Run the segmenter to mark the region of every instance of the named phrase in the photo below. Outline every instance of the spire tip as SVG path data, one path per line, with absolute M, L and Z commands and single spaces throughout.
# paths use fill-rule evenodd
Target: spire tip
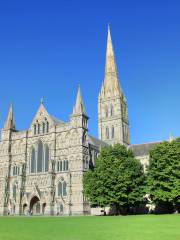
M 43 104 L 44 104 L 44 98 L 43 97 L 40 99 L 40 103 Z

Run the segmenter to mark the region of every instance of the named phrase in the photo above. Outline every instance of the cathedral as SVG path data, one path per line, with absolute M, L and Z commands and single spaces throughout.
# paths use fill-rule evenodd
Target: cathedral
M 88 116 L 86 112 L 79 86 L 77 96 L 69 122 L 64 122 L 50 115 L 42 102 L 29 128 L 23 132 L 16 129 L 13 111 L 13 106 L 10 107 L 7 119 L 1 132 L 0 145 L 0 215 L 25 215 L 29 214 L 38 215 L 84 215 L 91 214 L 91 209 L 89 204 L 83 193 L 83 175 L 90 167 L 95 165 L 99 153 L 103 147 L 117 143 L 123 144 L 132 149 L 136 157 L 140 160 L 143 165 L 145 171 L 148 164 L 148 157 L 150 149 L 158 143 L 152 143 L 136 145 L 130 145 L 130 139 L 127 102 L 120 83 L 118 73 L 111 37 L 109 27 L 108 30 L 104 80 L 98 98 L 98 121 L 99 139 L 88 134 Z

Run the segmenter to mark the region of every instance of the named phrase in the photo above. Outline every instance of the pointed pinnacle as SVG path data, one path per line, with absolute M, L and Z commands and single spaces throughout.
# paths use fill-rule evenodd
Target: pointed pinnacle
M 73 110 L 73 114 L 82 114 L 82 113 L 86 114 L 85 108 L 83 102 L 81 94 L 80 86 L 78 86 L 78 91 L 76 101 L 76 103 Z
M 111 35 L 110 24 L 108 22 L 108 40 L 112 41 L 111 40 Z
M 108 23 L 108 33 L 110 33 L 110 23 Z
M 8 130 L 15 129 L 15 124 L 13 110 L 13 105 L 11 102 L 10 106 L 6 122 L 5 123 L 4 129 Z
M 105 75 L 104 84 L 105 90 L 110 90 L 114 92 L 119 92 L 121 89 L 119 81 L 118 73 L 116 63 L 115 56 L 114 52 L 113 47 L 110 30 L 110 26 L 108 24 L 108 33 L 107 40 L 106 57 L 105 71 Z
M 42 97 L 40 101 L 41 104 L 44 104 L 44 98 Z

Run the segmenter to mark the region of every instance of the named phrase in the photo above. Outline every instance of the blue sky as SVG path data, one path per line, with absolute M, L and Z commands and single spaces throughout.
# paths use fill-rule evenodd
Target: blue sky
M 180 1 L 163 1 L 159 0 L 143 1 L 129 0 L 123 1 L 119 0 L 103 1 L 79 1 L 60 0 L 50 1 L 9 1 L 0 2 L 0 128 L 4 123 L 10 102 L 13 101 L 17 128 L 22 129 L 28 128 L 40 103 L 40 99 L 44 97 L 45 105 L 49 113 L 68 122 L 75 100 L 78 84 L 80 84 L 86 108 L 90 118 L 89 125 L 90 134 L 97 136 L 97 98 L 104 76 L 105 53 L 108 21 L 111 26 L 111 32 L 122 86 L 128 101 L 131 136 L 131 143 L 138 143 L 168 139 L 170 131 L 175 136 L 180 136 L 180 93 L 180 19 L 179 15 L 180 9 Z

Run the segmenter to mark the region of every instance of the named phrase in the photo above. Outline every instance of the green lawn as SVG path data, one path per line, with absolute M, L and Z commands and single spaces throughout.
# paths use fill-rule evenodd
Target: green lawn
M 97 217 L 0 217 L 0 240 L 31 240 L 29 239 L 37 240 L 58 240 L 56 239 L 65 240 L 137 240 L 180 240 L 180 215 L 139 215 L 139 216 Z

